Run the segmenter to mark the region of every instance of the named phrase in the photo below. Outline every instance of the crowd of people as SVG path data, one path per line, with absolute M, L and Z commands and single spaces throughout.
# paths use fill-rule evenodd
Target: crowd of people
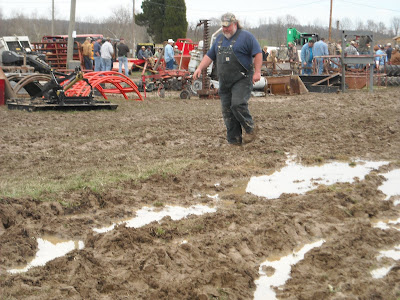
M 125 44 L 125 41 L 122 37 L 117 43 L 116 41 L 112 42 L 111 38 L 101 38 L 93 39 L 88 36 L 82 46 L 82 54 L 84 62 L 84 66 L 86 70 L 94 70 L 95 72 L 112 70 L 115 59 L 117 56 L 119 64 L 119 72 L 129 76 L 128 57 L 130 51 L 129 47 Z M 147 60 L 151 66 L 154 66 L 156 59 L 160 58 L 162 54 L 163 48 L 154 49 L 154 54 L 151 46 L 142 46 L 137 53 L 137 58 L 143 60 Z M 164 57 L 167 69 L 174 69 L 176 62 L 174 57 L 176 49 L 173 46 L 175 42 L 170 38 L 165 44 Z
M 321 75 L 324 71 L 324 60 L 323 56 L 336 55 L 340 55 L 342 51 L 341 42 L 335 43 L 327 43 L 323 37 L 317 41 L 310 39 L 302 47 L 300 53 L 300 60 L 299 58 L 296 46 L 292 42 L 288 42 L 288 46 L 282 45 L 278 50 L 274 49 L 268 52 L 268 46 L 264 46 L 262 50 L 262 57 L 266 66 L 271 68 L 277 62 L 290 61 L 290 69 L 294 70 L 301 66 L 301 73 L 304 75 L 312 75 L 314 66 L 316 70 L 316 74 Z M 368 36 L 361 36 L 355 41 L 350 41 L 343 50 L 346 56 L 368 55 L 372 51 L 374 55 L 374 67 L 378 69 L 383 67 L 385 64 L 400 65 L 400 50 L 399 45 L 392 47 L 391 42 L 384 45 L 377 45 L 371 48 L 370 44 L 371 40 Z M 332 68 L 340 67 L 340 59 L 332 57 L 330 59 Z M 359 68 L 365 66 L 360 64 L 348 64 L 347 68 Z M 284 49 L 285 53 L 281 50 Z

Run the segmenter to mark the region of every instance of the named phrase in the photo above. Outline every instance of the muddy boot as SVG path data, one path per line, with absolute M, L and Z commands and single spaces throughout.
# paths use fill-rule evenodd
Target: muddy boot
M 244 134 L 242 140 L 243 138 L 243 143 L 246 143 L 244 144 L 250 143 L 256 139 L 257 135 L 257 130 L 255 126 L 252 131 L 250 133 L 246 133 Z

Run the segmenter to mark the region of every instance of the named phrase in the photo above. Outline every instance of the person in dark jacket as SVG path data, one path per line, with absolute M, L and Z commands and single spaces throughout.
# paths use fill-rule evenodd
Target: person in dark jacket
M 100 37 L 98 37 L 94 45 L 94 50 L 93 48 L 94 53 L 94 57 L 95 67 L 94 71 L 101 71 L 102 68 L 101 63 L 101 46 L 102 38 Z
M 122 65 L 124 65 L 124 69 L 126 77 L 127 76 L 129 76 L 128 61 L 127 57 L 129 52 L 129 48 L 125 43 L 124 39 L 122 38 L 121 37 L 120 42 L 117 47 L 118 53 L 119 71 L 119 73 L 122 73 Z
M 390 61 L 392 53 L 392 49 L 393 50 L 391 46 L 391 43 L 387 43 L 386 47 L 386 51 L 385 51 L 387 55 L 387 60 Z
M 262 59 L 263 61 L 267 61 L 267 60 L 269 53 L 267 52 L 268 48 L 267 46 L 264 46 L 262 52 Z

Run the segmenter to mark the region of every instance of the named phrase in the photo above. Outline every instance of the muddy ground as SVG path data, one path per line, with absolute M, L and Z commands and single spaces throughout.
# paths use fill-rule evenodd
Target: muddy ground
M 389 262 L 376 260 L 380 250 L 392 249 L 400 243 L 400 231 L 374 228 L 373 222 L 380 219 L 399 218 L 400 205 L 393 206 L 393 198 L 384 202 L 385 195 L 377 189 L 385 179 L 375 171 L 355 182 L 323 186 L 305 194 L 284 194 L 277 199 L 269 200 L 245 192 L 246 183 L 251 176 L 267 174 L 284 166 L 288 153 L 304 164 L 317 164 L 337 160 L 349 162 L 358 158 L 369 160 L 390 160 L 390 164 L 378 170 L 384 172 L 400 167 L 400 88 L 376 90 L 373 94 L 362 91 L 339 94 L 307 94 L 299 96 L 271 96 L 251 99 L 250 108 L 259 129 L 257 141 L 240 147 L 227 145 L 222 117 L 218 100 L 181 99 L 170 93 L 164 100 L 154 96 L 142 102 L 113 100 L 120 105 L 116 111 L 78 112 L 44 112 L 30 113 L 0 108 L 0 299 L 253 299 L 259 265 L 269 257 L 286 255 L 308 243 L 323 239 L 327 242 L 308 252 L 303 260 L 292 267 L 290 279 L 277 292 L 278 299 L 400 299 L 400 261 L 393 261 L 394 267 L 384 278 L 374 279 L 369 272 Z M 122 225 L 107 233 L 97 234 L 92 229 L 110 225 L 114 221 L 135 216 L 135 211 L 145 206 L 161 208 L 166 205 L 190 206 L 194 204 L 208 205 L 217 209 L 216 213 L 193 216 L 177 221 L 167 218 L 136 229 Z M 27 273 L 11 274 L 6 270 L 26 263 L 37 251 L 37 238 L 50 235 L 69 240 L 81 240 L 86 244 L 83 250 L 75 250 L 40 267 L 31 268 Z M 219 201 L 207 196 L 219 193 Z

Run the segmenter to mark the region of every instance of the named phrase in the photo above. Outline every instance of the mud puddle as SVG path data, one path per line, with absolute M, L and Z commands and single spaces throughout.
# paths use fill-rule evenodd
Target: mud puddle
M 92 229 L 98 233 L 104 233 L 112 230 L 116 226 L 124 223 L 126 227 L 131 227 L 138 228 L 146 225 L 152 223 L 150 222 L 159 221 L 165 217 L 170 216 L 172 220 L 179 220 L 188 216 L 192 214 L 195 215 L 201 215 L 207 213 L 215 213 L 217 209 L 202 205 L 194 205 L 187 208 L 183 207 L 175 206 L 166 206 L 159 211 L 155 211 L 156 209 L 152 207 L 144 207 L 136 212 L 136 217 L 128 220 L 124 220 L 118 221 L 107 227 L 98 228 Z
M 384 200 L 388 200 L 393 196 L 400 196 L 400 169 L 396 169 L 387 173 L 381 174 L 381 175 L 385 177 L 387 181 L 386 181 L 378 188 L 387 196 Z M 395 200 L 395 205 L 398 205 L 400 202 L 399 200 Z
M 329 185 L 341 182 L 347 182 L 352 183 L 356 177 L 362 178 L 374 169 L 390 163 L 386 161 L 377 162 L 357 160 L 353 163 L 334 162 L 325 164 L 320 166 L 304 166 L 291 161 L 287 161 L 287 165 L 280 170 L 270 175 L 266 175 L 257 177 L 252 177 L 247 185 L 246 192 L 259 196 L 271 199 L 279 198 L 282 193 L 292 193 L 303 194 L 309 191 L 317 188 L 320 184 Z
M 326 241 L 320 239 L 319 241 L 303 246 L 300 250 L 291 254 L 275 259 L 267 260 L 260 265 L 259 270 L 260 278 L 255 281 L 256 286 L 256 290 L 254 294 L 254 300 L 271 299 L 276 299 L 276 294 L 273 287 L 279 287 L 285 284 L 286 281 L 290 278 L 290 274 L 292 266 L 296 264 L 303 259 L 306 253 L 314 248 L 319 247 Z
M 13 269 L 7 271 L 13 273 L 20 273 L 28 271 L 31 267 L 44 266 L 48 262 L 56 258 L 61 257 L 65 255 L 70 251 L 83 249 L 84 245 L 83 241 L 71 240 L 67 240 L 61 239 L 57 237 L 51 236 L 46 236 L 37 239 L 38 246 L 38 250 L 35 257 L 24 267 L 20 267 Z
M 391 270 L 395 265 L 395 263 L 391 261 L 396 261 L 400 260 L 400 244 L 396 246 L 395 245 L 394 249 L 380 251 L 380 255 L 378 255 L 377 260 L 380 261 L 384 259 L 384 258 L 389 259 L 389 261 L 390 265 L 379 268 L 376 269 L 371 271 L 371 274 L 373 278 L 377 279 L 385 277 Z

